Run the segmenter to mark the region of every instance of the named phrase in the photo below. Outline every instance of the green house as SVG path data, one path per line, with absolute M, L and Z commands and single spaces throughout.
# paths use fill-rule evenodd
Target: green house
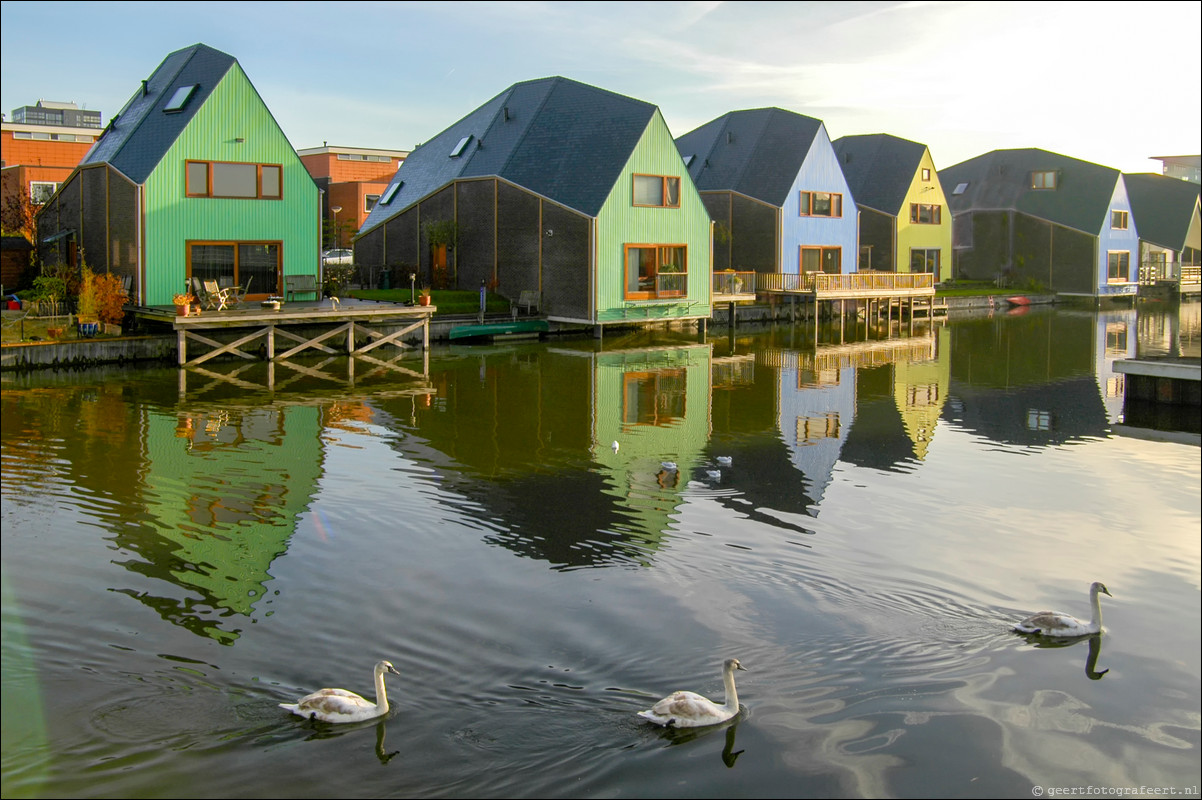
M 195 278 L 248 287 L 251 296 L 282 295 L 284 275 L 317 275 L 319 270 L 319 194 L 317 186 L 235 58 L 200 43 L 169 54 L 111 121 L 94 146 L 43 209 L 38 219 L 39 250 L 44 264 L 82 265 L 127 278 L 132 299 L 142 306 L 166 305 Z
M 355 263 L 395 273 L 403 284 L 414 273 L 426 284 L 474 289 L 487 284 L 511 299 L 536 298 L 540 313 L 556 321 L 597 325 L 703 318 L 711 316 L 711 222 L 657 106 L 560 77 L 517 83 L 414 150 L 400 167 L 355 241 Z

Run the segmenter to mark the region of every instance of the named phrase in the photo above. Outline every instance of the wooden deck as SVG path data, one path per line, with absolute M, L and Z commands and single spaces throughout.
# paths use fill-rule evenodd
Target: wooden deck
M 134 313 L 143 320 L 171 324 L 176 332 L 178 341 L 178 365 L 191 367 L 226 354 L 257 361 L 261 355 L 243 348 L 264 346 L 267 361 L 282 360 L 306 350 L 314 349 L 323 353 L 358 355 L 385 345 L 408 348 L 402 337 L 421 328 L 423 349 L 429 349 L 429 322 L 437 308 L 351 300 L 336 302 L 327 299 L 322 301 L 284 303 L 279 310 L 264 309 L 259 303 L 244 303 L 234 308 L 205 311 L 199 315 L 177 316 L 173 306 L 137 309 Z M 205 332 L 247 329 L 245 333 L 228 342 L 217 341 Z M 209 350 L 194 358 L 188 359 L 188 342 L 206 346 Z M 276 346 L 277 336 L 293 346 L 278 352 Z M 331 346 L 338 337 L 344 337 L 345 346 L 342 350 Z M 385 333 L 378 328 L 398 326 L 396 330 Z M 363 345 L 357 345 L 357 339 L 365 336 L 369 341 Z
M 778 273 L 757 275 L 757 290 L 767 293 L 804 295 L 814 301 L 891 298 L 926 298 L 935 296 L 934 275 L 930 273 L 907 273 L 860 272 L 845 274 L 803 273 Z

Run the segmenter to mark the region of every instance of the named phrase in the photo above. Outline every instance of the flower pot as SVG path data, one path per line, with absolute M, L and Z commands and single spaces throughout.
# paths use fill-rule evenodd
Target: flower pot
M 419 296 L 418 300 L 420 306 L 430 306 L 432 299 L 430 296 L 426 296 L 422 295 L 424 296 Z
M 94 338 L 99 332 L 99 322 L 81 322 L 78 323 L 78 330 L 80 338 Z
M 181 316 L 184 317 L 189 316 L 190 310 L 190 306 L 186 305 L 176 305 L 175 307 L 177 316 Z

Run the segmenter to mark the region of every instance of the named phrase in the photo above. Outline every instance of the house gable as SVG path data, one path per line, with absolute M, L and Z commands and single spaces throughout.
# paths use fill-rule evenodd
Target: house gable
M 930 153 L 925 148 L 914 172 L 897 219 L 897 231 L 898 249 L 896 260 L 896 270 L 900 272 L 921 271 L 914 269 L 914 251 L 939 251 L 939 274 L 935 277 L 938 282 L 951 277 L 952 216 Z M 915 221 L 916 215 L 919 220 L 938 218 L 937 222 Z
M 711 312 L 711 221 L 698 192 L 688 175 L 674 141 L 660 112 L 656 109 L 632 153 L 625 162 L 597 216 L 594 275 L 596 304 L 596 322 L 709 316 Z M 670 299 L 628 300 L 625 288 L 626 252 L 631 245 L 673 245 L 687 248 L 687 290 L 683 296 Z M 680 178 L 679 207 L 650 207 L 633 205 L 635 175 Z
M 838 159 L 824 126 L 821 122 L 801 165 L 789 189 L 781 212 L 781 239 L 779 260 L 783 272 L 793 273 L 801 270 L 801 248 L 839 248 L 840 273 L 855 272 L 858 255 L 858 216 L 855 198 L 840 167 Z M 826 216 L 800 213 L 802 192 L 821 192 L 839 196 L 840 215 Z

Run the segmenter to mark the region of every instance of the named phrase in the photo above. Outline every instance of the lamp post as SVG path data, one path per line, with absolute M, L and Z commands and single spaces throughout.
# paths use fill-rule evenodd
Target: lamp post
M 331 237 L 332 243 L 330 248 L 331 250 L 339 248 L 340 244 L 338 234 L 337 214 L 341 212 L 342 206 L 331 205 Z

